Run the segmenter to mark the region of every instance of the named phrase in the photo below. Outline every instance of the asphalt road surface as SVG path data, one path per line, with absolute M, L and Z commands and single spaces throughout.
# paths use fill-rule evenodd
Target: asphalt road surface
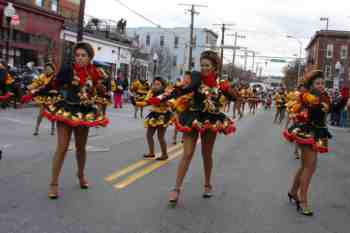
M 201 195 L 203 190 L 203 175 L 202 162 L 199 145 L 185 181 L 179 204 L 175 209 L 168 206 L 168 193 L 175 183 L 176 167 L 182 151 L 182 145 L 171 145 L 172 126 L 168 131 L 169 154 L 171 159 L 165 163 L 142 159 L 142 154 L 146 152 L 145 131 L 141 120 L 134 120 L 131 107 L 127 106 L 121 110 L 109 109 L 111 124 L 106 128 L 92 129 L 88 144 L 88 160 L 86 173 L 92 188 L 82 192 L 77 185 L 75 158 L 73 145 L 66 160 L 60 182 L 61 198 L 55 201 L 49 200 L 47 196 L 52 157 L 55 146 L 55 137 L 49 135 L 50 127 L 47 121 L 43 123 L 39 137 L 32 136 L 37 109 L 29 108 L 14 110 L 0 110 L 0 146 L 3 150 L 3 158 L 0 162 L 0 233 L 248 233 L 350 233 L 350 175 L 349 140 L 350 134 L 347 130 L 331 129 L 335 137 L 331 144 L 332 152 L 319 157 L 318 169 L 312 181 L 310 200 L 316 216 L 309 218 L 299 215 L 286 198 L 292 176 L 300 163 L 294 159 L 292 146 L 280 138 L 282 126 L 272 124 L 272 111 L 261 110 L 254 116 L 247 114 L 244 119 L 237 121 L 237 133 L 232 136 L 219 136 L 215 146 L 214 159 L 215 163 L 213 181 L 215 196 L 209 200 L 203 199 Z

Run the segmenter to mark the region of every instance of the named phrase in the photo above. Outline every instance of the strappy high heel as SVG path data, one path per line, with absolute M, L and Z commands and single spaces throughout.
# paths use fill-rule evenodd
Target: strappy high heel
M 89 186 L 88 181 L 87 181 L 85 176 L 78 176 L 79 181 L 79 185 L 81 189 L 89 189 Z
M 169 157 L 167 154 L 166 155 L 162 155 L 162 156 L 155 159 L 158 161 L 164 161 L 168 159 Z
M 58 184 L 50 184 L 50 189 L 48 195 L 49 198 L 53 200 L 58 199 L 59 197 L 58 188 Z
M 148 153 L 150 154 L 145 154 L 144 153 L 143 158 L 147 159 L 151 159 L 155 158 L 155 154 L 152 154 Z
M 205 185 L 204 188 L 204 192 L 202 196 L 204 198 L 211 198 L 213 195 L 212 190 L 212 186 L 210 185 Z
M 171 190 L 169 194 L 169 204 L 173 205 L 171 206 L 176 206 L 178 202 L 181 191 L 179 188 L 175 188 Z
M 297 196 L 293 195 L 292 194 L 288 192 L 288 194 L 289 202 L 292 203 L 294 202 L 297 207 L 300 206 L 300 202 Z

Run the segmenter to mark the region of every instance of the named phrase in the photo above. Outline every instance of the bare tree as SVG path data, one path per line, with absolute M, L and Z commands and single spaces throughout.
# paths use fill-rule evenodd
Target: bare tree
M 291 62 L 288 65 L 283 68 L 284 77 L 283 80 L 284 85 L 286 86 L 288 90 L 291 90 L 298 86 L 298 66 L 301 65 L 301 70 L 304 70 L 304 66 L 303 64 L 299 64 L 299 60 L 295 60 Z

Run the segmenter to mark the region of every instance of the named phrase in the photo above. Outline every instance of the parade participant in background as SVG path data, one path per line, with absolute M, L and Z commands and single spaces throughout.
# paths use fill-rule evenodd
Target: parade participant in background
M 6 65 L 4 62 L 0 62 L 0 103 L 2 108 L 6 108 L 4 107 L 8 106 L 8 102 L 13 95 L 13 94 L 11 91 L 11 85 L 14 81 L 14 80 L 9 73 Z
M 147 129 L 146 133 L 146 137 L 149 149 L 149 154 L 144 154 L 144 158 L 155 158 L 155 145 L 153 137 L 156 132 L 157 132 L 158 139 L 162 153 L 160 157 L 155 160 L 168 160 L 167 145 L 165 137 L 166 131 L 171 119 L 172 114 L 168 105 L 167 100 L 161 103 L 155 102 L 157 103 L 151 102 L 155 99 L 153 97 L 163 94 L 167 85 L 166 81 L 160 77 L 155 77 L 152 83 L 151 89 L 143 102 L 136 102 L 137 106 L 143 107 L 147 105 L 152 105 L 151 111 L 146 118 L 144 122 L 145 128 Z
M 209 199 L 212 195 L 212 186 L 211 179 L 213 163 L 213 150 L 217 134 L 220 133 L 229 134 L 235 131 L 234 122 L 221 111 L 223 109 L 225 101 L 225 96 L 230 96 L 232 91 L 228 82 L 223 82 L 219 85 L 217 73 L 219 69 L 220 60 L 216 52 L 210 51 L 206 51 L 201 54 L 200 62 L 201 64 L 201 73 L 197 72 L 192 72 L 192 79 L 191 83 L 181 89 L 170 92 L 166 92 L 165 96 L 158 98 L 162 101 L 173 98 L 177 98 L 190 95 L 192 99 L 185 101 L 188 104 L 182 107 L 183 111 L 179 115 L 176 124 L 177 129 L 184 133 L 184 153 L 178 166 L 176 182 L 175 188 L 170 193 L 169 202 L 175 205 L 179 197 L 182 184 L 195 151 L 198 137 L 201 137 L 202 149 L 202 153 L 204 164 L 205 179 L 203 197 Z
M 319 70 L 311 72 L 305 79 L 305 83 L 307 90 L 306 92 L 302 94 L 299 102 L 295 104 L 293 112 L 298 118 L 298 125 L 295 126 L 283 135 L 289 140 L 298 144 L 301 150 L 301 155 L 302 163 L 295 176 L 293 184 L 288 195 L 290 200 L 294 200 L 298 210 L 301 214 L 312 217 L 313 213 L 309 207 L 308 194 L 311 179 L 316 169 L 317 159 L 318 153 L 324 153 L 328 152 L 328 140 L 331 136 L 327 128 L 327 115 L 330 109 L 330 98 L 325 90 L 324 77 L 323 72 Z
M 278 92 L 279 93 L 276 93 L 274 97 L 275 103 L 276 111 L 274 119 L 274 123 L 280 122 L 278 123 L 281 124 L 285 116 L 285 112 L 286 108 L 285 103 L 286 105 L 286 96 L 285 92 L 283 88 L 280 88 Z
M 257 90 L 254 88 L 252 89 L 250 89 L 248 93 L 248 101 L 250 110 L 250 114 L 251 113 L 255 115 L 256 110 L 258 103 L 259 98 L 258 100 Z
M 123 91 L 124 93 L 123 87 L 123 83 L 120 76 L 118 75 L 116 79 L 115 81 L 114 79 L 112 90 L 113 88 L 114 102 L 114 108 L 122 108 L 123 100 Z
M 292 92 L 288 94 L 287 98 L 288 100 L 286 104 L 286 112 L 288 113 L 288 117 L 287 122 L 285 128 L 284 135 L 287 139 L 288 138 L 290 137 L 291 133 L 295 128 L 299 127 L 299 124 L 300 116 L 296 110 L 300 107 L 299 104 L 301 96 L 307 91 L 305 85 L 306 84 L 300 84 L 297 89 L 297 90 Z M 296 143 L 294 154 L 296 159 L 300 159 L 300 155 L 298 146 Z M 292 123 L 291 127 L 289 127 L 290 122 L 293 122 Z
M 134 118 L 137 119 L 137 113 L 140 108 L 140 117 L 143 118 L 143 107 L 139 106 L 136 105 L 136 102 L 143 102 L 145 99 L 148 92 L 150 88 L 148 83 L 147 80 L 141 79 L 137 79 L 133 81 L 130 88 L 131 98 L 131 103 L 133 104 L 134 108 Z
M 241 97 L 241 112 L 242 116 L 243 116 L 245 112 L 245 108 L 248 101 L 248 96 L 249 94 L 248 89 L 249 87 L 245 85 L 242 85 L 240 90 L 239 93 Z
M 51 63 L 47 63 L 44 67 L 44 73 L 42 74 L 36 79 L 27 87 L 28 91 L 27 95 L 31 96 L 35 102 L 39 107 L 39 111 L 35 128 L 33 135 L 35 136 L 39 135 L 39 128 L 42 121 L 44 109 L 46 104 L 53 104 L 56 100 L 57 102 L 57 96 L 54 92 L 53 94 L 48 92 L 46 93 L 42 93 L 40 96 L 40 92 L 41 88 L 45 88 L 49 83 L 53 81 L 55 74 L 55 68 L 53 64 Z M 51 122 L 51 135 L 54 135 L 54 131 L 55 127 L 54 122 Z
M 181 88 L 188 85 L 192 82 L 191 73 L 190 71 L 186 71 L 184 77 L 183 75 L 183 79 L 178 79 L 175 84 L 175 89 Z M 179 112 L 177 107 L 178 101 L 177 101 L 174 99 L 173 99 L 169 101 L 170 105 L 171 106 L 174 113 L 173 117 L 172 118 L 172 123 L 175 125 L 177 117 L 178 117 Z M 174 128 L 173 141 L 173 145 L 176 145 L 177 143 L 177 137 L 178 131 L 175 126 Z M 183 138 L 182 136 L 181 142 L 183 143 Z
M 77 175 L 81 189 L 86 189 L 90 187 L 85 176 L 86 152 L 87 141 L 90 127 L 106 126 L 108 123 L 108 119 L 104 113 L 104 106 L 109 103 L 110 99 L 107 88 L 104 84 L 106 78 L 105 73 L 98 69 L 91 62 L 94 56 L 94 51 L 91 45 L 83 42 L 78 42 L 74 48 L 74 64 L 62 67 L 58 73 L 53 83 L 53 88 L 58 91 L 58 96 L 61 100 L 49 105 L 45 109 L 44 114 L 49 120 L 57 122 L 57 145 L 52 167 L 52 177 L 50 186 L 49 197 L 54 200 L 59 197 L 58 188 L 59 177 L 67 152 L 72 134 L 74 134 L 75 142 L 77 165 L 78 170 Z M 52 87 L 47 87 L 45 91 Z
M 241 106 L 242 104 L 242 98 L 239 91 L 240 88 L 239 88 L 238 84 L 232 86 L 233 90 L 236 94 L 236 99 L 233 104 L 233 119 L 235 119 L 238 113 L 240 119 L 241 118 L 242 118 Z

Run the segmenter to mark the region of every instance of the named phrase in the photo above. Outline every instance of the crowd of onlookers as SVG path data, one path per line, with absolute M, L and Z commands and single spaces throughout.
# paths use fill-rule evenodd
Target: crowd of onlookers
M 350 108 L 349 89 L 347 88 L 343 88 L 340 90 L 330 90 L 329 93 L 330 96 L 332 101 L 332 112 L 330 115 L 329 122 L 332 126 L 343 127 L 349 127 L 350 125 Z

